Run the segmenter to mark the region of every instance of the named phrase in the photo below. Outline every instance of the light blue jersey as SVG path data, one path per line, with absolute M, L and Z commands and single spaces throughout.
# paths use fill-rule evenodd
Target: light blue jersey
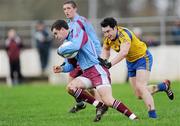
M 67 39 L 66 37 L 66 41 L 70 41 L 73 43 L 70 45 L 66 46 L 63 48 L 58 48 L 58 52 L 60 55 L 64 55 L 65 54 L 74 52 L 78 50 L 78 53 L 76 57 L 74 58 L 76 59 L 78 64 L 79 64 L 81 69 L 84 70 L 89 68 L 97 64 L 99 64 L 98 57 L 97 53 L 96 52 L 94 44 L 90 38 L 89 38 L 87 34 L 81 27 L 77 22 L 74 22 L 69 29 L 69 33 Z M 63 72 L 68 72 L 72 70 L 73 65 L 69 65 L 66 61 L 66 65 L 63 68 Z
M 74 21 L 70 21 L 69 19 L 68 24 L 70 28 L 72 24 L 73 26 L 75 21 L 76 22 L 80 25 L 80 26 L 88 35 L 93 42 L 95 46 L 96 51 L 98 56 L 100 56 L 102 50 L 100 41 L 99 40 L 94 29 L 92 25 L 86 18 L 81 16 L 77 14 L 76 15 L 73 20 Z

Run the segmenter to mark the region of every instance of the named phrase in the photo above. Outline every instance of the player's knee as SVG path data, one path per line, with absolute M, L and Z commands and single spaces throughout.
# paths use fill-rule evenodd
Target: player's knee
M 139 88 L 137 95 L 136 93 L 136 97 L 139 99 L 142 99 L 143 93 L 144 92 L 140 89 Z
M 142 93 L 138 90 L 135 91 L 135 95 L 138 99 L 142 99 L 142 95 L 141 97 Z
M 136 87 L 134 92 L 135 96 L 139 99 L 142 99 L 142 94 L 141 89 L 140 89 Z
M 114 99 L 109 97 L 103 97 L 102 100 L 105 105 L 111 107 L 113 104 Z
M 143 90 L 143 86 L 137 85 L 136 88 L 136 94 L 139 96 L 141 96 L 143 92 L 144 88 Z
M 66 87 L 66 89 L 69 94 L 73 94 L 75 89 L 74 88 L 71 84 L 68 84 Z
M 148 92 L 149 92 L 146 86 L 137 86 L 136 91 L 136 95 L 138 99 L 142 99 L 143 96 Z

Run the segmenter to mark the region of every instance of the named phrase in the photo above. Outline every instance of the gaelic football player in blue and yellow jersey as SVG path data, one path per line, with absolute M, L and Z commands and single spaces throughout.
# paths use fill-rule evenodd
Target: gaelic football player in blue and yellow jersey
M 154 102 L 152 95 L 156 92 L 161 91 L 165 91 L 170 99 L 173 100 L 174 96 L 172 91 L 170 88 L 170 81 L 168 80 L 156 85 L 151 85 L 147 86 L 153 61 L 153 58 L 150 52 L 149 52 L 145 43 L 141 41 L 128 29 L 117 25 L 117 21 L 113 18 L 109 17 L 111 18 L 105 18 L 101 23 L 102 31 L 104 35 L 103 52 L 102 50 L 101 58 L 99 58 L 102 64 L 108 68 L 109 68 L 115 65 L 120 62 L 124 59 L 126 59 L 128 71 L 128 75 L 132 86 L 134 90 L 137 97 L 143 100 L 148 110 L 149 117 L 152 118 L 157 118 Z M 106 60 L 110 57 L 110 49 L 112 49 L 116 51 L 117 52 L 117 56 L 112 59 L 110 63 Z

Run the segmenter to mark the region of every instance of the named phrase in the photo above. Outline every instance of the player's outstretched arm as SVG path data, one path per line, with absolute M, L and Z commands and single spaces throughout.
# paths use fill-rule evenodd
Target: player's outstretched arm
M 122 44 L 121 43 L 120 51 L 117 55 L 117 56 L 112 59 L 111 64 L 113 67 L 115 65 L 124 59 L 127 55 L 129 51 L 131 45 L 130 42 L 126 42 Z
M 103 49 L 100 57 L 103 59 L 109 59 L 110 55 L 110 47 L 105 47 L 107 46 L 103 45 Z

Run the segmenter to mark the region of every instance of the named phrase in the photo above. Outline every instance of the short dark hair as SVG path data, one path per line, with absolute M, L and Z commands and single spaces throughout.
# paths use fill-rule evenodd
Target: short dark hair
M 54 28 L 60 30 L 62 28 L 64 28 L 68 30 L 69 28 L 67 22 L 64 20 L 56 20 L 51 27 L 51 31 L 53 31 Z
M 73 1 L 71 0 L 67 0 L 69 1 L 65 1 L 63 5 L 67 4 L 71 4 L 73 8 L 77 8 L 77 4 Z
M 108 17 L 104 19 L 101 23 L 101 27 L 105 27 L 110 26 L 111 28 L 115 28 L 113 27 L 117 26 L 117 21 L 112 17 Z

